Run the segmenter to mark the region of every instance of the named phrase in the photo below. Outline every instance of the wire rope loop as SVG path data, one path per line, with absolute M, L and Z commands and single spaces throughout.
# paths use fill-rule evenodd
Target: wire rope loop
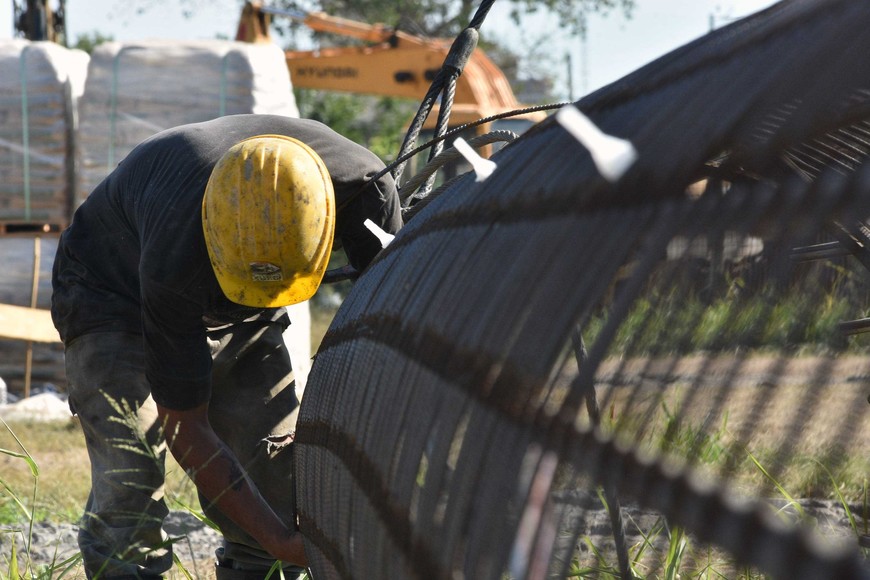
M 427 197 L 432 194 L 414 195 L 415 191 L 432 178 L 438 170 L 448 163 L 460 159 L 461 155 L 454 147 L 450 147 L 431 160 L 399 190 L 399 195 L 403 208 L 408 208 L 414 202 Z M 497 142 L 510 142 L 519 137 L 515 132 L 504 130 L 497 130 L 469 139 L 468 144 L 473 148 L 479 148 Z

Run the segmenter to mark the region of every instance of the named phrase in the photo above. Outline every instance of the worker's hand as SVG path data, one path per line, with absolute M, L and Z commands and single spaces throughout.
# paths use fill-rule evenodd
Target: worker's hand
M 261 495 L 232 452 L 218 437 L 208 421 L 208 404 L 187 410 L 176 410 L 165 408 L 158 404 L 158 414 L 166 430 L 166 440 L 171 452 L 180 465 L 193 480 L 201 494 L 213 502 L 221 511 L 255 539 L 270 555 L 283 562 L 300 566 L 307 565 L 301 533 L 293 531 L 278 517 Z
M 279 535 L 272 540 L 262 540 L 262 547 L 271 555 L 282 562 L 291 563 L 303 567 L 307 567 L 308 563 L 304 548 L 303 538 L 301 533 L 297 531 Z

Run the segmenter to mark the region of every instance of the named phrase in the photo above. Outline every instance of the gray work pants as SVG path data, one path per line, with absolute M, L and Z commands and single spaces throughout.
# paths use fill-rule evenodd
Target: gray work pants
M 91 463 L 92 487 L 79 532 L 79 543 L 88 578 L 157 578 L 172 566 L 172 547 L 161 527 L 167 512 L 163 489 L 166 446 L 145 374 L 141 335 L 118 332 L 102 332 L 84 335 L 73 340 L 65 349 L 70 407 L 81 422 Z M 213 359 L 212 388 L 208 415 L 213 428 L 237 457 L 270 505 L 291 526 L 295 528 L 295 493 L 291 436 L 295 429 L 298 408 L 289 356 L 281 335 L 288 321 L 286 317 L 248 322 L 208 332 Z M 219 526 L 224 538 L 222 557 L 239 569 L 268 569 L 274 562 L 253 539 L 200 497 L 205 514 Z M 285 569 L 285 577 L 294 577 L 301 569 Z

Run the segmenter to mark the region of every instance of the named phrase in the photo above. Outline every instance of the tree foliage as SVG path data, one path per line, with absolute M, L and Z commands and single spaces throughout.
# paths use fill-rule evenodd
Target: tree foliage
M 317 120 L 324 123 L 348 138 L 366 147 L 386 162 L 393 160 L 400 147 L 406 126 L 416 109 L 416 103 L 392 98 L 383 98 L 361 95 L 302 89 L 296 89 L 296 95 L 301 117 Z
M 93 31 L 78 36 L 75 43 L 72 47 L 73 48 L 79 49 L 91 54 L 96 46 L 105 42 L 109 42 L 114 40 L 113 35 L 105 35 L 98 31 Z
M 330 14 L 364 22 L 380 22 L 414 34 L 433 37 L 452 37 L 467 24 L 476 9 L 477 2 L 470 0 L 366 0 L 359 1 L 349 0 L 320 0 L 316 2 L 310 2 L 295 0 L 280 0 L 276 3 L 293 8 L 305 10 L 318 10 Z
M 635 0 L 509 0 L 512 5 L 511 16 L 516 23 L 521 22 L 522 15 L 544 11 L 549 11 L 557 16 L 561 27 L 569 29 L 578 34 L 585 35 L 588 16 L 593 13 L 606 14 L 614 10 L 621 9 L 626 16 L 630 15 L 635 5 Z
M 310 11 L 318 10 L 331 14 L 365 22 L 381 22 L 415 34 L 436 37 L 452 37 L 467 26 L 480 4 L 478 0 L 277 0 L 271 4 L 297 10 Z M 520 23 L 524 14 L 547 11 L 557 15 L 561 26 L 571 29 L 576 32 L 584 32 L 588 15 L 594 13 L 607 13 L 618 8 L 628 15 L 635 5 L 635 0 L 506 0 L 511 6 L 511 13 L 515 21 Z

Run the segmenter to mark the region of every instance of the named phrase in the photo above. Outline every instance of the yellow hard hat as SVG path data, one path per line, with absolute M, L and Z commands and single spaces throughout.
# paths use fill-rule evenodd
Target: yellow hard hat
M 326 269 L 332 247 L 335 224 L 335 204 L 332 183 L 325 165 L 317 153 L 299 140 L 279 135 L 262 135 L 243 140 L 228 150 L 213 169 L 204 194 L 202 210 L 203 229 L 211 263 L 222 291 L 232 302 L 253 307 L 273 307 L 284 306 L 307 300 L 316 292 Z

